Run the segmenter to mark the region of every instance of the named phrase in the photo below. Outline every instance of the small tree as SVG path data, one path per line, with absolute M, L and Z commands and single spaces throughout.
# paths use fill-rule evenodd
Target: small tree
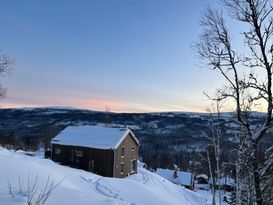
M 111 127 L 112 119 L 111 120 L 111 115 L 110 106 L 106 105 L 105 108 L 105 127 Z
M 234 105 L 236 113 L 237 121 L 240 126 L 240 143 L 245 143 L 248 147 L 250 151 L 248 161 L 251 165 L 251 172 L 249 185 L 253 184 L 254 190 L 254 202 L 248 201 L 253 204 L 262 205 L 264 200 L 262 193 L 262 188 L 258 157 L 259 151 L 259 146 L 270 126 L 272 119 L 272 111 L 273 107 L 272 100 L 272 76 L 273 54 L 273 17 L 272 19 L 273 8 L 270 0 L 222 0 L 223 4 L 229 13 L 231 18 L 245 25 L 245 31 L 242 33 L 243 49 L 241 53 L 236 50 L 233 44 L 230 32 L 226 25 L 222 12 L 208 8 L 203 16 L 201 23 L 203 30 L 199 42 L 196 44 L 197 52 L 203 61 L 204 60 L 208 66 L 214 70 L 218 70 L 227 82 L 223 88 L 217 90 L 217 94 L 214 100 L 221 101 L 230 99 L 230 105 Z M 257 104 L 261 104 L 266 112 L 264 116 L 264 121 L 258 126 L 254 126 L 251 117 L 251 112 Z M 240 177 L 239 183 L 245 179 Z M 242 155 L 238 152 L 239 159 Z M 247 73 L 245 76 L 241 73 Z M 241 146 L 242 149 L 247 146 Z
M 9 55 L 2 53 L 0 53 L 0 77 L 4 74 L 8 72 L 12 67 L 13 63 L 13 61 Z M 1 83 L 0 86 L 0 98 L 5 96 L 6 90 L 6 89 L 1 86 Z

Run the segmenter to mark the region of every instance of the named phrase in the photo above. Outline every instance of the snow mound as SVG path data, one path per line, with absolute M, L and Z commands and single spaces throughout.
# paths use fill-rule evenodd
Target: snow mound
M 27 194 L 19 191 L 19 187 L 26 191 L 28 184 L 33 183 L 37 177 L 36 189 L 37 193 L 44 189 L 49 178 L 54 184 L 61 183 L 53 191 L 45 205 L 54 205 L 58 204 L 73 205 L 78 204 L 85 205 L 89 204 L 104 205 L 149 205 L 153 204 L 162 205 L 201 205 L 206 204 L 203 198 L 195 193 L 180 186 L 176 185 L 153 173 L 141 168 L 138 169 L 139 173 L 128 177 L 124 179 L 102 177 L 85 171 L 71 168 L 59 165 L 49 160 L 36 157 L 27 156 L 21 153 L 10 151 L 0 147 L 0 161 L 1 165 L 0 174 L 0 204 L 11 205 L 21 205 L 26 204 L 27 198 Z M 10 184 L 14 197 L 9 192 L 9 188 L 8 184 Z

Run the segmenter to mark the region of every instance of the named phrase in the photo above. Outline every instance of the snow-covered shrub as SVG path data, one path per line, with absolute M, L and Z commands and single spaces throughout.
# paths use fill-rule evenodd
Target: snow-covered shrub
M 18 184 L 18 188 L 17 190 L 13 190 L 11 185 L 8 181 L 8 187 L 10 195 L 14 198 L 18 195 L 20 195 L 25 196 L 27 201 L 27 205 L 44 205 L 52 193 L 53 191 L 63 180 L 55 184 L 53 180 L 52 181 L 48 175 L 48 177 L 44 186 L 40 189 L 39 189 L 37 185 L 38 181 L 38 176 L 34 177 L 36 178 L 31 181 L 29 176 L 26 185 L 25 183 L 21 181 L 21 177 L 19 176 Z

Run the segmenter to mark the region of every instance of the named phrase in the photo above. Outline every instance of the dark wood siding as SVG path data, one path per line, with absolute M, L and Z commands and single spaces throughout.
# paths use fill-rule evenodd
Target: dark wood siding
M 138 145 L 130 134 L 128 134 L 121 143 L 115 152 L 115 162 L 114 173 L 114 177 L 122 178 L 134 173 L 137 173 L 137 169 L 138 151 Z M 136 160 L 132 163 L 135 163 L 135 172 L 131 172 L 131 162 L 132 160 Z M 123 167 L 123 173 L 122 170 L 122 165 Z M 124 155 L 123 153 L 124 151 Z
M 114 157 L 114 151 L 110 149 L 108 150 L 99 149 L 82 147 L 74 146 L 60 145 L 56 144 L 52 144 L 52 160 L 61 164 L 64 165 L 89 171 L 93 171 L 93 172 L 102 176 L 113 177 Z M 80 153 L 81 152 L 82 152 L 82 156 L 76 156 L 76 152 Z M 56 153 L 56 149 L 60 149 L 60 153 Z

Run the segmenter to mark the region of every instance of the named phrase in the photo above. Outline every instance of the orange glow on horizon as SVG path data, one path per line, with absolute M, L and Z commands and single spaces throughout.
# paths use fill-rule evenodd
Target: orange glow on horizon
M 54 103 L 36 104 L 16 103 L 4 102 L 0 102 L 0 108 L 22 108 L 41 107 L 59 106 L 68 107 L 73 107 L 83 109 L 88 109 L 93 110 L 104 111 L 107 105 L 110 109 L 110 111 L 115 111 L 117 112 L 122 111 L 120 112 L 125 111 L 120 103 L 116 102 L 104 101 L 91 101 L 83 100 L 81 101 L 76 101 L 73 103 L 68 103 L 70 104 L 64 103 Z
M 110 112 L 115 112 L 136 113 L 157 112 L 206 112 L 205 109 L 191 108 L 193 109 L 171 109 L 167 107 L 148 107 L 150 106 L 141 107 L 135 108 L 137 107 L 127 105 L 127 107 L 124 103 L 105 101 L 92 101 L 86 102 L 82 101 L 74 104 L 49 104 L 51 103 L 43 104 L 27 104 L 15 103 L 1 102 L 0 104 L 0 108 L 27 108 L 48 107 L 52 107 L 56 106 L 65 107 L 72 107 L 80 109 L 85 109 L 97 111 L 105 111 L 106 107 L 106 106 L 110 108 Z
M 106 107 L 109 107 L 111 112 L 128 112 L 126 113 L 134 112 L 136 113 L 149 112 L 206 112 L 206 106 L 201 104 L 198 106 L 193 106 L 180 104 L 170 103 L 162 103 L 158 102 L 158 104 L 154 104 L 141 102 L 124 102 L 111 99 L 106 99 L 106 97 L 102 97 L 98 96 L 94 97 L 78 98 L 69 97 L 53 96 L 44 96 L 38 99 L 22 98 L 22 101 L 29 102 L 29 103 L 20 103 L 15 101 L 21 101 L 21 98 L 14 100 L 7 98 L 0 102 L 0 108 L 20 108 L 43 107 L 50 107 L 54 106 L 67 107 L 72 107 L 81 109 L 85 109 L 99 111 L 105 111 Z M 35 103 L 31 103 L 32 102 L 37 102 Z

